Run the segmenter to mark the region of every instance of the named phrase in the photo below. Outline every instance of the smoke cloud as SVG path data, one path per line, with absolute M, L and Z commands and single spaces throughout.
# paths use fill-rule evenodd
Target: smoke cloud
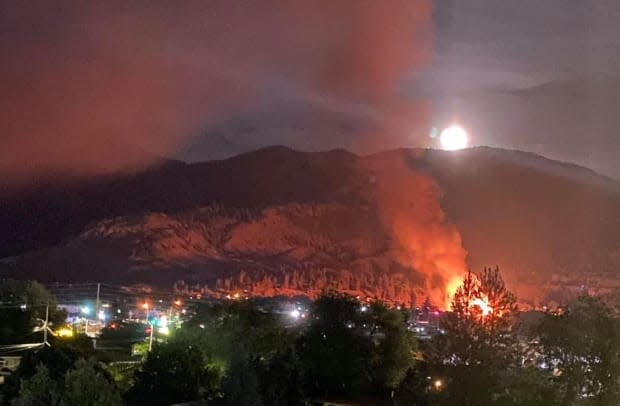
M 256 137 L 227 140 L 233 143 L 240 141 L 239 150 L 278 142 L 306 149 L 321 149 L 342 146 L 363 151 L 410 143 L 410 136 L 424 121 L 427 113 L 419 101 L 409 99 L 400 88 L 400 83 L 424 64 L 430 51 L 431 0 L 398 0 L 387 2 L 356 0 L 332 2 L 328 0 L 231 2 L 230 1 L 110 1 L 102 2 L 60 1 L 4 3 L 0 17 L 1 83 L 0 107 L 5 118 L 0 125 L 0 167 L 16 176 L 52 170 L 82 173 L 103 173 L 150 164 L 156 154 L 172 155 L 212 128 L 250 118 L 250 126 L 257 127 Z M 224 150 L 217 140 L 207 139 L 192 156 L 220 157 L 233 151 Z M 306 116 L 317 122 L 323 117 L 339 117 L 334 123 L 338 130 L 320 128 L 340 136 L 314 135 Z
M 392 248 L 395 256 L 402 264 L 410 267 L 423 275 L 425 280 L 424 291 L 434 305 L 449 309 L 450 297 L 460 283 L 466 270 L 466 259 L 467 253 L 463 247 L 460 234 L 456 227 L 448 222 L 440 204 L 441 190 L 431 177 L 416 169 L 415 165 L 417 152 L 413 150 L 388 153 L 379 155 L 371 161 L 371 167 L 376 176 L 376 198 L 381 219 L 392 240 Z

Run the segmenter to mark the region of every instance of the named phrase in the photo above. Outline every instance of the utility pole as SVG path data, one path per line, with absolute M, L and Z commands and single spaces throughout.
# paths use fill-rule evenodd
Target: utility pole
M 50 346 L 47 340 L 48 333 L 48 329 L 49 309 L 49 304 L 47 304 L 46 307 L 45 320 L 43 329 L 44 333 L 44 337 L 43 342 L 44 345 Z
M 95 316 L 96 320 L 99 320 L 99 316 L 100 294 L 100 283 L 97 283 L 97 288 L 96 305 Z M 96 335 L 93 341 L 93 348 L 96 349 L 97 347 L 97 342 Z M 99 327 L 99 332 L 101 331 L 101 327 Z M 98 321 L 97 326 L 99 326 L 99 322 Z
M 154 330 L 154 325 L 149 319 L 149 305 L 146 301 L 143 305 L 144 308 L 146 313 L 146 324 L 150 326 L 149 343 L 149 347 L 148 351 L 151 352 Z
M 100 295 L 100 283 L 97 283 L 97 288 L 96 305 L 95 316 L 98 320 L 99 318 L 99 313 Z
M 150 330 L 149 345 L 149 352 L 151 352 L 152 348 L 153 336 L 154 326 L 153 324 L 149 322 L 150 326 L 151 326 Z

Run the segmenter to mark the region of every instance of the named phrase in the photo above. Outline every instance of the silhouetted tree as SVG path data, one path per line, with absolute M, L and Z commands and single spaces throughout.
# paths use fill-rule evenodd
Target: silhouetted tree
M 64 377 L 67 371 L 71 369 L 79 358 L 79 353 L 70 348 L 55 346 L 51 347 L 47 347 L 38 351 L 25 353 L 17 370 L 7 377 L 5 384 L 0 387 L 5 400 L 9 400 L 18 396 L 22 381 L 29 379 L 37 373 L 41 365 L 45 367 L 47 373 L 51 379 L 60 384 L 64 381 Z
M 207 364 L 202 353 L 197 347 L 174 341 L 168 344 L 155 345 L 143 365 L 142 370 L 136 373 L 134 386 L 126 394 L 126 402 L 131 405 L 139 405 L 146 404 L 155 406 L 160 405 L 164 406 L 172 404 L 202 399 L 208 396 L 215 388 L 217 380 Z
M 360 304 L 355 298 L 334 292 L 320 296 L 314 303 L 311 323 L 307 330 L 298 342 L 298 353 L 300 358 L 306 390 L 312 395 L 328 396 L 339 395 L 348 395 L 367 391 L 371 385 L 372 379 L 371 363 L 373 348 L 372 342 L 368 336 L 363 334 L 360 313 Z
M 64 391 L 61 402 L 61 406 L 114 406 L 122 404 L 121 397 L 113 382 L 105 376 L 104 372 L 92 361 L 81 359 L 75 363 L 75 368 L 67 372 L 65 378 Z
M 537 329 L 546 363 L 551 368 L 555 368 L 555 382 L 559 385 L 562 395 L 562 404 L 614 405 L 620 403 L 620 321 L 612 316 L 610 310 L 599 299 L 588 296 L 582 296 L 568 306 L 563 315 L 547 314 Z
M 301 391 L 301 382 L 298 362 L 292 349 L 290 349 L 278 354 L 268 361 L 260 363 L 258 367 L 258 374 L 260 386 L 260 391 L 265 405 L 276 406 L 293 406 L 305 404 Z
M 248 356 L 256 355 L 267 359 L 291 346 L 292 340 L 279 319 L 274 314 L 260 311 L 253 303 L 244 301 L 221 305 L 198 307 L 196 316 L 191 319 L 177 335 L 175 341 L 199 347 L 206 356 L 227 363 L 236 355 L 241 352 Z
M 110 406 L 121 405 L 121 398 L 117 389 L 105 372 L 96 363 L 79 358 L 72 369 L 68 370 L 65 375 L 54 378 L 47 366 L 40 364 L 36 367 L 36 372 L 27 379 L 22 379 L 18 396 L 11 404 L 19 406 L 35 405 L 64 406 Z
M 10 403 L 14 406 L 37 406 L 44 405 L 55 406 L 59 404 L 60 396 L 58 385 L 51 377 L 48 368 L 40 363 L 36 368 L 36 372 L 28 379 L 22 379 L 19 391 L 19 396 Z
M 482 405 L 493 404 L 497 394 L 506 383 L 503 378 L 511 369 L 517 367 L 517 347 L 514 338 L 510 333 L 511 325 L 510 321 L 516 310 L 515 298 L 506 288 L 498 268 L 493 269 L 485 268 L 479 277 L 469 272 L 465 276 L 462 284 L 457 290 L 452 301 L 452 312 L 447 313 L 441 321 L 441 326 L 445 333 L 437 336 L 425 347 L 425 356 L 435 374 L 443 379 L 445 383 L 441 393 L 441 403 L 448 405 Z
M 548 371 L 544 371 L 534 366 L 519 368 L 509 368 L 502 376 L 501 386 L 494 395 L 493 404 L 504 406 L 563 406 L 568 404 L 562 402 L 558 385 L 553 381 L 553 377 Z
M 405 314 L 396 310 L 389 309 L 381 303 L 374 303 L 370 308 L 368 315 L 373 326 L 374 339 L 373 376 L 376 385 L 380 388 L 392 390 L 398 387 L 407 373 L 414 365 L 414 353 L 417 347 L 414 335 L 407 328 Z
M 398 406 L 429 406 L 433 404 L 433 389 L 432 382 L 429 378 L 429 372 L 424 363 L 417 363 L 414 367 L 409 369 L 395 394 L 395 404 Z
M 298 341 L 297 345 L 305 386 L 310 395 L 327 396 L 353 396 L 367 394 L 385 396 L 400 385 L 407 372 L 414 364 L 415 339 L 406 326 L 405 313 L 387 308 L 382 303 L 375 303 L 362 313 L 360 303 L 353 297 L 337 293 L 329 293 L 321 296 L 315 301 L 310 324 Z
M 227 374 L 222 383 L 221 390 L 225 399 L 223 403 L 229 406 L 261 406 L 265 404 L 260 393 L 260 384 L 257 369 L 258 360 L 254 358 L 248 358 L 241 354 L 236 354 L 232 359 L 228 367 Z

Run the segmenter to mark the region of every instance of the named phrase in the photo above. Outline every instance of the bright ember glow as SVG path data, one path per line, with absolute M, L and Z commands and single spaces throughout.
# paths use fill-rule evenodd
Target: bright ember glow
M 443 149 L 446 150 L 451 151 L 463 149 L 467 147 L 469 141 L 467 132 L 461 127 L 457 125 L 453 125 L 444 129 L 440 135 L 440 142 Z
M 481 310 L 483 316 L 486 316 L 493 312 L 493 307 L 489 306 L 488 302 L 480 298 L 476 298 L 471 302 L 471 306 L 470 307 L 478 306 Z

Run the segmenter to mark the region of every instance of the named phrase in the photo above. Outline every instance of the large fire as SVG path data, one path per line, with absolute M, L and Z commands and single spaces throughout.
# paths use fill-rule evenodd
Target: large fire
M 444 306 L 445 310 L 451 309 L 452 305 L 452 299 L 457 290 L 462 283 L 462 277 L 454 276 L 447 282 L 445 290 L 446 292 L 446 296 Z
M 477 298 L 471 301 L 470 307 L 479 307 L 484 318 L 493 312 L 493 308 L 491 307 L 487 301 L 482 298 Z
M 432 178 L 412 167 L 412 162 L 420 158 L 414 153 L 405 153 L 396 155 L 392 154 L 380 157 L 368 162 L 369 168 L 374 177 L 375 195 L 380 218 L 391 240 L 392 253 L 399 262 L 417 272 L 423 278 L 422 287 L 424 297 L 428 297 L 437 306 L 450 309 L 452 296 L 461 282 L 461 278 L 467 268 L 465 259 L 467 254 L 463 247 L 460 234 L 456 226 L 447 221 L 446 216 L 441 207 L 440 200 L 442 193 L 439 187 Z

